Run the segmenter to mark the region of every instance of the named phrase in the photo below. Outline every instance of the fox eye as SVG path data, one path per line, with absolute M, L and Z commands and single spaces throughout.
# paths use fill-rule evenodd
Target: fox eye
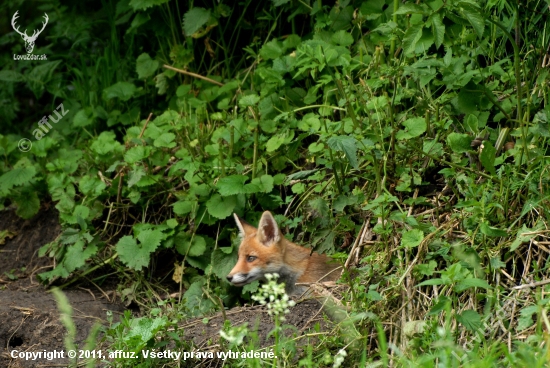
M 247 256 L 246 260 L 248 261 L 246 262 L 252 262 L 258 257 L 254 256 Z

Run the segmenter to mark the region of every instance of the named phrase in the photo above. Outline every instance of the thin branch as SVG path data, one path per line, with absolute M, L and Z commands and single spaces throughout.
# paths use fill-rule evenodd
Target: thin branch
M 182 74 L 191 76 L 195 78 L 201 79 L 216 85 L 220 86 L 224 86 L 224 84 L 222 83 L 195 73 L 190 72 L 180 69 L 167 65 L 163 65 L 163 67 L 177 72 Z
M 540 282 L 534 282 L 513 287 L 512 289 L 517 290 L 536 287 L 541 286 L 548 284 L 550 284 L 550 279 L 546 279 L 548 280 L 538 281 Z
M 148 117 L 142 129 L 138 138 L 141 139 L 148 124 L 152 116 L 152 112 L 151 112 Z

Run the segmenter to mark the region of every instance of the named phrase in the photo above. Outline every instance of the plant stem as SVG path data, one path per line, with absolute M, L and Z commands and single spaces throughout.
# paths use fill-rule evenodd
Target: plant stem
M 224 158 L 222 146 L 223 141 L 224 140 L 220 139 L 218 144 L 219 150 L 219 160 L 220 168 L 222 176 L 225 176 L 225 171 Z
M 254 133 L 254 145 L 253 160 L 252 175 L 252 179 L 254 179 L 256 175 L 257 167 L 257 163 L 258 143 L 258 134 L 259 136 L 258 130 L 258 126 L 256 126 Z
M 393 19 L 392 19 L 394 23 L 397 23 L 397 15 L 396 13 L 399 7 L 399 0 L 394 0 L 393 3 Z M 395 39 L 392 39 L 391 41 L 389 54 L 390 58 L 393 58 L 395 53 Z
M 502 24 L 489 18 L 487 18 L 488 21 L 494 24 L 501 29 L 504 34 L 509 40 L 513 46 L 514 54 L 514 67 L 516 83 L 517 101 L 517 120 L 520 125 L 522 133 L 522 141 L 523 147 L 522 151 L 528 159 L 527 143 L 526 138 L 527 133 L 523 118 L 522 107 L 521 103 L 522 101 L 522 88 L 521 84 L 520 61 L 519 48 L 516 41 L 506 29 Z M 519 22 L 518 18 L 519 14 L 519 9 L 516 14 L 517 22 Z M 521 158 L 519 162 L 522 162 Z

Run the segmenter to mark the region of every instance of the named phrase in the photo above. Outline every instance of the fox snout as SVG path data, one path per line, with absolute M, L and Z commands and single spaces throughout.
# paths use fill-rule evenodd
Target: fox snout
M 232 281 L 234 277 L 233 275 L 227 275 L 226 277 L 229 282 L 233 282 Z
M 234 274 L 230 274 L 226 277 L 229 282 L 236 286 L 242 286 L 256 280 L 256 278 L 251 276 L 249 273 L 238 273 Z

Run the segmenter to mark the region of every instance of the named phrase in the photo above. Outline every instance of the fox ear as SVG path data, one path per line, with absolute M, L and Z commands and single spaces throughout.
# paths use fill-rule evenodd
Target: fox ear
M 268 246 L 280 242 L 280 232 L 277 224 L 273 216 L 269 211 L 265 211 L 262 215 L 259 223 L 257 235 L 258 239 L 263 245 Z
M 240 233 L 240 237 L 243 238 L 247 235 L 256 231 L 256 229 L 241 218 L 235 213 L 234 212 L 234 217 Z

